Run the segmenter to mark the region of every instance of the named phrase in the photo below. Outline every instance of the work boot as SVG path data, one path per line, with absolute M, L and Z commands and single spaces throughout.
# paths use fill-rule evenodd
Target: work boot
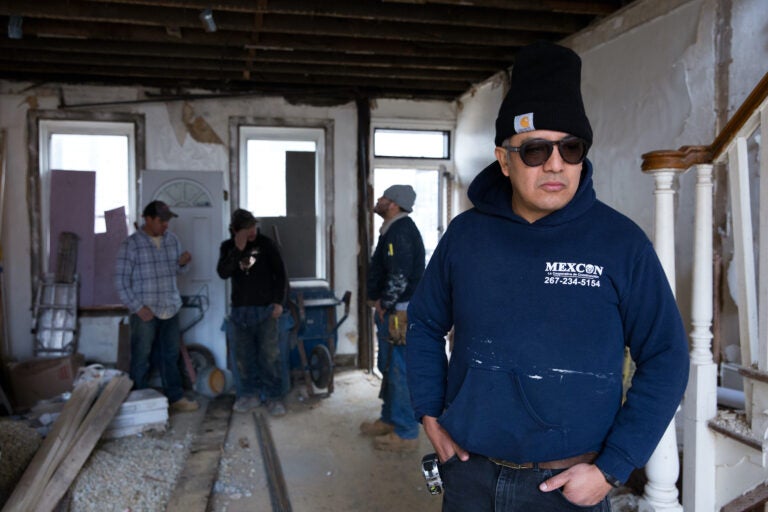
M 182 398 L 172 403 L 170 407 L 173 412 L 190 412 L 195 411 L 199 409 L 199 405 L 196 401 L 185 398 L 187 397 L 182 397 Z
M 262 402 L 260 398 L 256 396 L 249 396 L 247 397 L 241 397 L 237 399 L 233 405 L 233 411 L 243 413 L 248 412 L 261 406 Z
M 280 401 L 270 401 L 267 405 L 267 409 L 270 415 L 276 417 L 284 416 L 287 412 L 284 404 Z
M 387 434 L 394 431 L 394 426 L 381 420 L 382 419 L 377 419 L 374 421 L 364 421 L 360 426 L 360 430 L 363 435 L 372 436 L 381 436 Z
M 374 448 L 381 451 L 398 452 L 415 452 L 418 448 L 418 438 L 412 439 L 404 439 L 393 432 L 391 432 L 385 435 L 374 437 Z

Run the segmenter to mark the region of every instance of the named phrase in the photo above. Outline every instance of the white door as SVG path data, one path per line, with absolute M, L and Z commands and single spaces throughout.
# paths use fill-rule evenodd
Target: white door
M 218 367 L 226 369 L 226 340 L 221 328 L 225 313 L 226 298 L 225 283 L 216 273 L 219 246 L 224 239 L 224 220 L 223 173 L 206 171 L 143 171 L 140 180 L 140 211 L 152 200 L 163 200 L 178 217 L 170 221 L 169 230 L 178 235 L 183 249 L 192 253 L 191 269 L 177 280 L 181 295 L 191 297 L 190 307 L 183 307 L 180 314 L 181 329 L 191 326 L 183 335 L 185 344 L 200 344 L 212 352 Z

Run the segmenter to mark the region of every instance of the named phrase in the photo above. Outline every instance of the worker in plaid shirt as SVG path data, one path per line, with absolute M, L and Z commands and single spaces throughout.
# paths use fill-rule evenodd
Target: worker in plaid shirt
M 134 382 L 135 389 L 147 388 L 151 363 L 157 363 L 163 389 L 173 411 L 184 412 L 196 410 L 199 406 L 197 402 L 184 398 L 181 375 L 178 364 L 181 335 L 178 314 L 182 303 L 175 277 L 188 271 L 191 255 L 188 251 L 183 252 L 178 238 L 168 230 L 169 219 L 177 217 L 163 201 L 152 201 L 143 210 L 144 225 L 121 243 L 117 258 L 114 279 L 119 298 L 130 309 L 131 349 L 130 376 Z

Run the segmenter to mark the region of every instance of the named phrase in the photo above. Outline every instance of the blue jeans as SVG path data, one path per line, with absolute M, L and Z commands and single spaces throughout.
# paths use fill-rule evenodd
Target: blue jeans
M 573 504 L 566 499 L 560 489 L 544 493 L 538 489 L 539 484 L 564 470 L 540 469 L 515 469 L 499 466 L 483 456 L 472 454 L 467 462 L 462 462 L 455 456 L 440 465 L 440 472 L 444 485 L 442 512 L 463 512 L 467 511 L 488 512 L 560 512 L 564 511 L 611 512 L 610 502 L 607 497 L 595 506 L 585 507 Z
M 183 397 L 182 381 L 178 363 L 180 351 L 180 332 L 178 315 L 165 319 L 154 318 L 147 322 L 142 321 L 136 314 L 130 314 L 131 344 L 130 376 L 134 383 L 134 389 L 143 389 L 148 387 L 148 378 L 151 362 L 159 369 L 163 390 L 170 404 Z
M 284 394 L 283 381 L 283 367 L 280 350 L 278 332 L 278 320 L 272 317 L 273 306 L 260 306 L 233 307 L 227 325 L 227 334 L 234 357 L 237 377 L 235 380 L 237 397 L 259 396 L 264 400 L 280 400 Z
M 406 345 L 394 345 L 388 342 L 388 330 L 389 314 L 385 314 L 383 320 L 379 320 L 378 315 L 375 315 L 377 328 L 378 350 L 377 367 L 383 376 L 388 372 L 385 380 L 386 388 L 382 387 L 382 400 L 381 417 L 382 421 L 394 425 L 394 432 L 403 439 L 414 439 L 418 437 L 419 425 L 415 418 L 411 404 L 409 390 L 407 385 L 406 362 Z M 389 361 L 389 369 L 386 368 Z

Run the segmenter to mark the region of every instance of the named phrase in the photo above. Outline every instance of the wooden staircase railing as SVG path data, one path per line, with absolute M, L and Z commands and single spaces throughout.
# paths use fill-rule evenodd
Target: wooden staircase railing
M 738 441 L 760 461 L 756 467 L 766 473 L 768 420 L 765 410 L 768 403 L 768 256 L 768 229 L 760 227 L 765 236 L 759 236 L 760 280 L 756 275 L 754 257 L 747 140 L 756 130 L 761 129 L 761 187 L 759 219 L 768 219 L 768 73 L 766 73 L 738 110 L 711 144 L 702 146 L 684 146 L 676 150 L 653 151 L 643 155 L 642 171 L 654 176 L 656 203 L 656 230 L 654 243 L 670 282 L 674 284 L 674 183 L 678 176 L 695 167 L 696 173 L 696 210 L 695 215 L 690 378 L 683 406 L 684 438 L 683 503 L 687 511 L 713 511 L 759 484 L 760 475 L 737 482 L 745 489 L 723 489 L 716 480 L 723 477 L 716 465 L 722 465 L 722 456 L 718 459 L 716 436 L 723 435 Z M 747 423 L 752 432 L 732 431 L 713 420 L 717 415 L 717 366 L 712 353 L 713 289 L 713 168 L 719 164 L 726 164 L 729 184 L 734 246 L 734 256 L 740 285 L 738 301 L 740 337 Z M 649 480 L 643 500 L 645 510 L 680 510 L 672 476 L 678 475 L 677 454 L 663 438 L 645 470 Z

